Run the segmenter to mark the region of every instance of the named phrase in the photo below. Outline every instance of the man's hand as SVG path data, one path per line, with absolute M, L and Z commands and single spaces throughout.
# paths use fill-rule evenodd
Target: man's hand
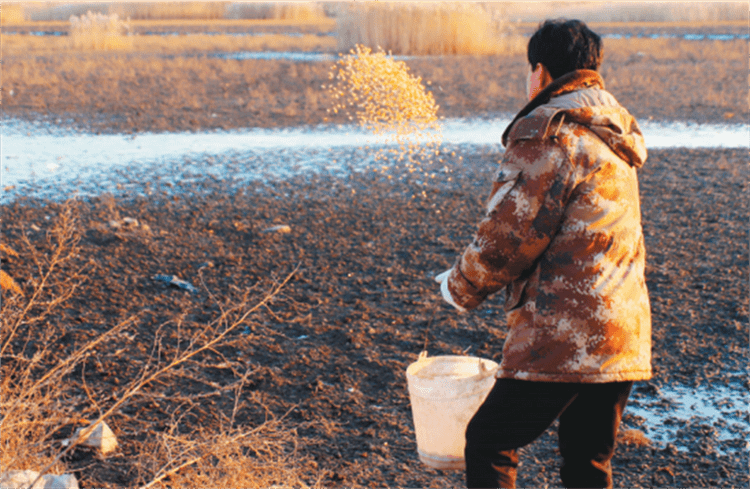
M 451 269 L 439 274 L 435 277 L 435 281 L 440 284 L 441 293 L 444 300 L 455 308 L 460 312 L 464 312 L 467 310 L 465 308 L 457 304 L 453 299 L 448 288 L 448 277 L 453 269 Z

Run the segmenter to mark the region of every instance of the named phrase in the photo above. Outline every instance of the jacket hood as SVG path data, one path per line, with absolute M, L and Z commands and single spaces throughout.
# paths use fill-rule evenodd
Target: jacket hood
M 610 147 L 617 155 L 632 166 L 639 168 L 644 164 L 647 157 L 644 139 L 638 124 L 631 114 L 617 102 L 616 98 L 604 89 L 604 82 L 597 72 L 589 70 L 576 70 L 555 80 L 546 87 L 519 112 L 503 134 L 502 143 L 506 147 L 511 129 L 518 120 L 527 117 L 533 117 L 537 110 L 552 111 L 556 115 L 562 112 L 565 121 L 579 124 L 588 128 Z

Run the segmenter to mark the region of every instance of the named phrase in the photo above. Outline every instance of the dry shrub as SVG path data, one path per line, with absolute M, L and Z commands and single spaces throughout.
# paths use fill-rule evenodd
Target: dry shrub
M 106 15 L 89 11 L 80 17 L 74 16 L 70 17 L 71 28 L 70 33 L 72 47 L 79 49 L 108 50 L 129 49 L 131 45 L 129 34 L 129 23 L 121 21 L 117 14 Z
M 33 286 L 26 299 L 19 296 L 4 297 L 0 309 L 0 370 L 2 380 L 0 386 L 0 467 L 14 470 L 37 469 L 48 465 L 53 472 L 61 473 L 65 467 L 55 459 L 52 443 L 66 425 L 75 424 L 81 415 L 63 387 L 62 379 L 102 341 L 122 327 L 117 327 L 63 358 L 59 358 L 60 340 L 63 334 L 48 318 L 71 297 L 85 280 L 85 267 L 75 265 L 78 251 L 78 237 L 77 222 L 73 205 L 68 204 L 47 236 L 46 250 L 40 250 L 25 238 L 26 251 L 22 255 L 36 273 L 29 279 Z
M 100 397 L 110 398 L 100 386 L 75 383 L 70 374 L 94 354 L 97 361 L 107 355 L 105 345 L 131 341 L 130 330 L 138 320 L 137 315 L 122 321 L 101 334 L 87 333 L 81 344 L 68 347 L 63 337 L 71 331 L 51 320 L 58 309 L 65 306 L 87 278 L 88 264 L 80 257 L 78 211 L 72 202 L 64 206 L 49 232 L 43 247 L 39 249 L 26 236 L 21 239 L 26 249 L 17 254 L 34 270 L 26 281 L 31 284 L 28 299 L 18 296 L 4 297 L 0 309 L 0 464 L 3 470 L 36 470 L 41 474 L 60 474 L 68 471 L 63 459 L 101 422 L 111 417 L 137 396 L 148 396 L 147 387 L 158 380 L 190 371 L 199 376 L 207 355 L 232 342 L 231 334 L 279 293 L 294 273 L 276 284 L 253 305 L 254 292 L 247 290 L 238 302 L 219 306 L 220 316 L 197 329 L 174 349 L 165 348 L 162 333 L 172 325 L 168 322 L 157 329 L 151 358 L 141 367 L 141 372 L 106 404 Z M 281 420 L 272 419 L 253 429 L 240 429 L 234 426 L 236 411 L 245 403 L 239 400 L 249 372 L 228 388 L 236 392 L 235 410 L 228 421 L 211 431 L 189 428 L 190 436 L 173 431 L 166 433 L 139 433 L 136 452 L 150 455 L 133 463 L 144 482 L 150 480 L 149 487 L 170 479 L 180 487 L 268 487 L 275 485 L 308 487 L 302 479 L 302 462 L 308 460 L 296 451 L 296 433 L 283 425 Z M 77 438 L 67 443 L 61 442 L 79 425 L 89 425 Z
M 285 427 L 283 420 L 273 419 L 253 429 L 244 431 L 236 429 L 220 433 L 204 433 L 200 431 L 187 435 L 161 433 L 148 449 L 148 467 L 140 467 L 154 476 L 141 488 L 160 487 L 255 487 L 261 488 L 280 487 L 307 487 L 320 485 L 320 479 L 305 481 L 302 476 L 303 466 L 310 466 L 310 461 L 298 452 L 296 430 Z
M 378 47 L 397 54 L 424 55 L 459 54 L 518 54 L 525 49 L 525 40 L 518 35 L 510 25 L 477 4 L 457 2 L 449 3 L 390 3 L 367 2 L 353 4 L 337 18 L 337 35 L 339 42 L 339 49 L 348 50 L 359 44 L 371 47 Z
M 14 281 L 12 277 L 3 270 L 0 270 L 0 290 L 10 292 L 17 294 L 22 295 L 23 293 L 18 284 Z

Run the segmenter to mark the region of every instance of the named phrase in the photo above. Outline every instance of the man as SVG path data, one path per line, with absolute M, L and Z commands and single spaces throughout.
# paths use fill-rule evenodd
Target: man
M 505 288 L 508 332 L 495 385 L 466 430 L 466 475 L 468 487 L 515 487 L 518 448 L 535 441 L 559 416 L 559 441 L 563 464 L 559 473 L 565 487 L 612 487 L 611 464 L 617 432 L 633 382 L 651 378 L 651 329 L 649 301 L 644 277 L 645 259 L 636 170 L 644 164 L 647 154 L 637 122 L 606 90 L 598 72 L 601 62 L 601 39 L 578 20 L 557 20 L 544 22 L 528 42 L 528 102 L 503 134 L 502 141 L 506 148 L 485 211 L 474 238 L 452 269 L 436 277 L 445 300 L 460 310 L 474 309 L 491 294 Z

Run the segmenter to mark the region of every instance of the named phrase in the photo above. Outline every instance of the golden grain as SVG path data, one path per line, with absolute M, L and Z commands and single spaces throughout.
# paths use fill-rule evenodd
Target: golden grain
M 375 161 L 394 159 L 399 162 L 405 162 L 410 172 L 422 162 L 439 153 L 439 146 L 442 139 L 441 127 L 437 113 L 438 107 L 432 94 L 426 90 L 421 78 L 412 76 L 404 61 L 396 61 L 382 50 L 374 53 L 367 47 L 358 45 L 331 68 L 328 78 L 334 82 L 325 86 L 333 102 L 329 112 L 337 114 L 341 111 L 367 131 L 376 136 L 385 147 L 375 152 Z M 385 173 L 391 168 L 382 164 L 378 170 Z

